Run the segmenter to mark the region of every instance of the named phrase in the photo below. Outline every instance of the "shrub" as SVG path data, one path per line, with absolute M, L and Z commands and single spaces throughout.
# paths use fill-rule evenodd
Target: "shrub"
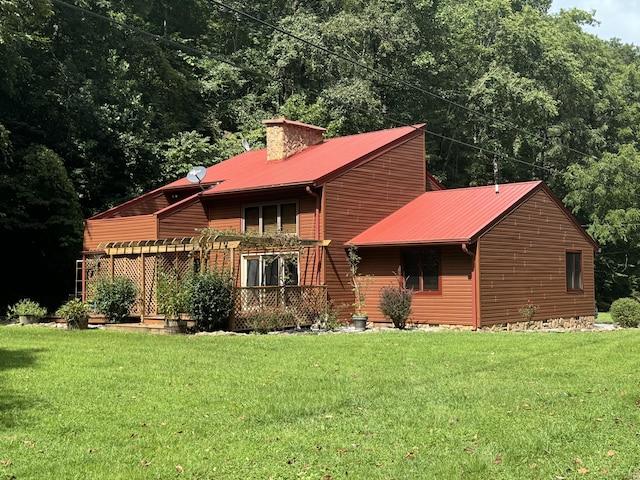
M 326 305 L 325 309 L 320 315 L 320 320 L 319 325 L 323 330 L 328 331 L 336 330 L 338 327 L 340 322 L 339 318 L 342 311 L 348 307 L 345 305 L 335 306 L 334 301 L 329 301 Z
M 23 299 L 8 307 L 7 313 L 7 317 L 12 320 L 17 318 L 21 316 L 30 316 L 34 317 L 39 320 L 47 314 L 46 308 L 41 306 L 36 302 L 32 300 L 28 299 Z
M 235 307 L 234 284 L 234 278 L 229 272 L 220 272 L 214 271 L 194 275 L 191 291 L 191 318 L 195 323 L 196 329 L 200 330 L 209 331 L 228 327 Z
M 539 309 L 539 306 L 532 303 L 533 302 L 529 299 L 523 307 L 518 310 L 522 318 L 527 322 L 532 322 L 536 313 Z
M 64 319 L 69 329 L 85 329 L 88 327 L 88 323 L 90 308 L 88 304 L 79 299 L 71 299 L 57 310 L 56 314 L 63 319 Z
M 382 288 L 380 292 L 380 302 L 379 306 L 380 310 L 386 317 L 390 318 L 396 328 L 404 329 L 411 312 L 411 306 L 413 295 L 413 291 L 402 285 L 397 286 L 387 286 Z
M 279 308 L 264 308 L 253 312 L 249 312 L 245 314 L 246 321 L 252 331 L 263 334 L 272 331 L 282 330 L 289 325 L 295 324 L 296 320 L 294 314 Z
M 112 280 L 103 278 L 97 281 L 95 288 L 94 302 L 97 311 L 105 316 L 108 322 L 113 323 L 122 323 L 128 318 L 131 308 L 134 304 L 139 290 L 131 279 L 120 275 Z
M 632 298 L 623 298 L 615 300 L 611 305 L 610 312 L 613 322 L 623 327 L 638 327 L 640 324 L 640 303 Z
M 182 314 L 190 311 L 191 307 L 191 291 L 192 283 L 190 278 L 181 278 L 176 271 L 166 272 L 160 270 L 157 274 L 157 299 L 158 311 L 163 314 L 166 320 L 180 320 Z

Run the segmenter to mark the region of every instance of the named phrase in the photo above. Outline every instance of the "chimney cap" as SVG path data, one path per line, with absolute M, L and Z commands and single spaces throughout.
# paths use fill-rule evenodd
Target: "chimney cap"
M 302 122 L 289 120 L 283 117 L 276 119 L 272 119 L 262 120 L 262 123 L 267 126 L 284 125 L 288 125 L 306 128 L 323 132 L 327 132 L 325 128 L 303 123 Z

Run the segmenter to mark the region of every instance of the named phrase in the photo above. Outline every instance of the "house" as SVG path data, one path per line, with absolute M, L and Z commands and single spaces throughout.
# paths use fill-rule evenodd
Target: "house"
M 251 150 L 206 169 L 204 177 L 178 180 L 86 220 L 83 260 L 83 293 L 89 299 L 92 282 L 101 276 L 129 275 L 140 287 L 140 298 L 135 313 L 149 323 L 159 316 L 155 298 L 155 274 L 168 267 L 184 273 L 207 261 L 230 269 L 236 274 L 238 295 L 234 329 L 243 330 L 242 311 L 265 306 L 283 306 L 309 312 L 309 305 L 330 300 L 336 305 L 353 304 L 345 247 L 352 242 L 360 247 L 363 256 L 362 271 L 375 275 L 374 290 L 387 283 L 398 269 L 417 290 L 413 320 L 420 323 L 461 325 L 471 328 L 521 321 L 516 309 L 529 299 L 540 303 L 539 316 L 571 318 L 594 317 L 593 252 L 598 248 L 546 186 L 539 182 L 501 186 L 501 193 L 489 195 L 486 188 L 447 190 L 425 170 L 424 125 L 415 125 L 324 140 L 322 128 L 281 118 L 264 122 L 267 134 L 267 148 Z M 385 321 L 377 312 L 377 291 L 370 292 L 368 308 L 371 322 Z M 297 238 L 296 246 L 261 242 L 279 231 L 282 238 Z M 572 274 L 571 289 L 557 279 Z M 507 284 L 514 288 L 505 296 Z
M 414 291 L 412 306 L 414 320 L 419 323 L 455 325 L 472 329 L 503 327 L 515 323 L 524 328 L 545 324 L 553 326 L 587 326 L 592 324 L 595 312 L 594 289 L 594 254 L 599 248 L 553 193 L 541 181 L 427 192 L 348 241 L 359 247 L 363 274 L 372 275 L 374 293 L 386 285 L 395 283 L 398 271 Z M 371 322 L 384 322 L 378 309 L 369 308 Z M 533 318 L 526 318 L 529 311 Z

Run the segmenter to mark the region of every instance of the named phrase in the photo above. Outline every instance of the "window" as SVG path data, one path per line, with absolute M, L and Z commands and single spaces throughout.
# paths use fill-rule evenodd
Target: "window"
M 402 258 L 403 275 L 406 280 L 406 287 L 416 291 L 437 292 L 440 290 L 440 253 L 439 249 L 431 248 L 423 248 L 403 251 Z
M 287 254 L 284 256 L 269 254 L 259 254 L 255 255 L 247 255 L 243 256 L 243 268 L 242 285 L 246 287 L 298 285 L 298 261 L 297 254 Z
M 251 288 L 242 288 L 240 294 L 241 302 L 243 310 L 250 310 L 268 307 L 282 307 L 296 302 L 300 294 L 299 290 L 285 288 L 289 286 L 297 286 L 299 282 L 298 263 L 298 253 L 288 253 L 283 255 L 261 254 L 243 255 L 242 260 L 242 286 Z
M 582 273 L 582 263 L 581 252 L 566 252 L 566 281 L 567 291 L 583 290 Z
M 294 201 L 289 203 L 273 204 L 245 207 L 244 210 L 244 231 L 249 233 L 258 234 L 273 234 L 279 232 L 293 234 L 297 234 L 297 205 Z

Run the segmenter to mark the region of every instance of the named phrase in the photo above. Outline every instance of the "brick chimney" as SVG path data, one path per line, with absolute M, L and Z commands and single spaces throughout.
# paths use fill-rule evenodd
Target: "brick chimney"
M 295 121 L 291 121 L 284 118 L 264 120 L 261 122 L 266 126 L 267 132 L 266 136 L 267 142 L 267 161 L 284 159 L 310 146 L 322 143 L 323 139 L 323 133 L 327 130 L 324 128 L 310 125 Z

